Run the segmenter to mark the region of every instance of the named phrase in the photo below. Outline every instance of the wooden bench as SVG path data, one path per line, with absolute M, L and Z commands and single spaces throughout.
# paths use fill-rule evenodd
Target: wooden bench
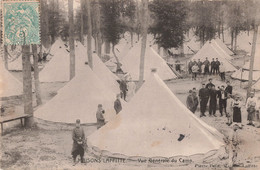
M 24 126 L 23 119 L 26 120 L 24 119 L 31 116 L 27 114 L 8 114 L 10 115 L 0 116 L 1 130 L 1 135 L 3 135 L 3 125 L 4 123 L 20 119 L 22 127 Z

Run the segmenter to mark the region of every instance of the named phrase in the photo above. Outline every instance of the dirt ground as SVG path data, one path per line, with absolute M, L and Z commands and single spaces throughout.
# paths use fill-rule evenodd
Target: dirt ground
M 4 125 L 5 134 L 1 137 L 0 154 L 1 157 L 0 164 L 1 169 L 86 169 L 168 169 L 227 169 L 228 161 L 227 153 L 222 153 L 226 155 L 221 158 L 216 156 L 209 161 L 205 161 L 203 162 L 194 160 L 189 163 L 178 164 L 160 163 L 141 163 L 136 161 L 128 160 L 123 163 L 119 163 L 111 162 L 107 163 L 103 162 L 100 163 L 94 162 L 97 158 L 90 149 L 86 152 L 85 157 L 87 160 L 92 161 L 84 164 L 79 163 L 75 166 L 72 166 L 71 150 L 72 146 L 71 131 L 67 129 L 62 129 L 48 128 L 48 126 L 41 126 L 40 124 L 31 129 L 26 129 L 19 127 L 21 126 L 19 121 L 15 121 Z M 246 118 L 247 114 L 244 108 L 242 110 L 243 129 L 238 129 L 238 136 L 239 142 L 237 159 L 238 169 L 260 169 L 260 139 L 259 128 L 246 125 Z M 200 77 L 195 81 L 191 81 L 190 77 L 183 79 L 173 80 L 166 82 L 168 86 L 179 99 L 184 103 L 189 89 L 194 87 L 198 90 L 201 86 L 201 82 L 206 82 L 209 77 Z M 202 117 L 202 120 L 214 127 L 225 136 L 227 136 L 232 132 L 232 127 L 226 125 L 227 117 L 219 117 L 219 112 L 217 111 L 218 117 Z M 56 92 L 66 84 L 64 83 L 42 83 L 41 86 L 43 102 L 44 104 L 58 93 Z M 246 90 L 242 87 L 246 84 L 240 84 L 239 81 L 230 79 L 231 83 L 234 87 L 234 93 L 238 93 L 245 98 Z M 84 126 L 84 129 L 87 137 L 95 131 L 96 127 Z M 218 86 L 224 84 L 218 76 L 212 76 L 214 79 L 213 83 Z M 15 107 L 17 112 L 23 112 L 22 105 L 20 105 Z M 21 74 L 20 72 L 11 73 L 21 80 Z M 237 59 L 237 65 L 243 64 L 242 59 Z M 199 117 L 199 109 L 195 114 Z

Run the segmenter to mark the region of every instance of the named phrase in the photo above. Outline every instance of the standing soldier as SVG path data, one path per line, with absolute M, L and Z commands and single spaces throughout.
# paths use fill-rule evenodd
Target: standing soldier
M 223 84 L 220 88 L 219 92 L 218 90 L 219 105 L 219 110 L 222 117 L 223 115 L 223 110 L 225 113 L 227 117 L 226 106 L 227 108 L 227 94 L 224 90 L 224 87 Z
M 201 114 L 200 117 L 205 116 L 206 116 L 205 113 L 207 105 L 209 98 L 209 89 L 205 87 L 205 82 L 204 84 L 203 82 L 202 87 L 199 91 L 200 105 L 200 110 Z
M 204 74 L 209 74 L 209 67 L 210 63 L 207 57 L 206 58 L 206 59 L 203 63 L 205 66 Z
M 215 89 L 215 85 L 214 85 L 212 87 L 211 85 L 210 94 L 209 111 L 209 115 L 212 116 L 212 114 L 216 117 L 215 113 L 216 113 L 217 98 L 217 91 Z
M 120 94 L 117 94 L 117 98 L 114 103 L 114 108 L 116 112 L 117 115 L 122 109 L 122 107 L 120 99 Z
M 206 86 L 206 88 L 210 88 L 214 85 L 215 86 L 212 82 L 212 78 L 209 78 L 209 82 Z
M 188 64 L 188 71 L 190 75 L 192 73 L 192 69 L 193 63 L 191 59 Z
M 199 101 L 196 90 L 195 88 L 192 93 L 193 97 L 194 105 L 192 109 L 192 111 L 194 114 L 197 109 L 199 102 Z
M 215 64 L 216 68 L 215 66 L 216 70 L 216 74 L 220 73 L 219 72 L 220 60 L 219 62 L 218 58 L 216 58 Z
M 199 68 L 197 64 L 195 63 L 192 67 L 192 80 L 196 80 L 198 72 L 199 72 Z
M 189 95 L 187 96 L 186 103 L 188 109 L 193 112 L 193 110 L 192 110 L 194 106 L 194 102 L 192 92 L 192 90 L 189 90 Z
M 76 121 L 76 126 L 73 130 L 72 134 L 73 144 L 72 153 L 74 164 L 75 167 L 76 163 L 76 158 L 79 154 L 80 155 L 81 161 L 81 163 L 84 163 L 84 152 L 85 152 L 84 150 L 86 142 L 85 139 L 85 135 L 84 131 L 80 126 L 80 121 L 78 118 Z
M 127 86 L 125 78 L 122 78 L 121 82 L 120 80 L 120 84 L 121 98 L 123 98 L 125 100 L 126 100 L 127 88 Z
M 253 121 L 255 118 L 255 116 L 257 109 L 258 106 L 257 99 L 254 95 L 254 92 L 252 92 L 251 91 L 250 96 L 247 100 L 246 107 L 248 114 L 248 119 L 249 123 L 246 125 L 250 125 L 254 126 Z
M 219 68 L 217 68 L 222 81 L 225 81 L 225 67 L 222 61 L 221 64 L 217 67 Z
M 225 89 L 225 90 L 227 93 L 232 95 L 233 88 L 230 84 L 230 81 L 227 81 L 226 83 L 227 85 Z
M 98 109 L 96 113 L 97 123 L 97 129 L 98 129 L 105 125 L 105 119 L 103 115 L 105 112 L 102 107 L 102 104 L 98 104 Z
M 198 59 L 198 64 L 197 62 L 199 69 L 199 74 L 201 74 L 202 70 L 201 68 L 203 63 L 199 60 L 201 59 Z
M 215 74 L 216 67 L 216 63 L 214 59 L 215 58 L 212 58 L 211 65 L 211 69 L 210 74 Z

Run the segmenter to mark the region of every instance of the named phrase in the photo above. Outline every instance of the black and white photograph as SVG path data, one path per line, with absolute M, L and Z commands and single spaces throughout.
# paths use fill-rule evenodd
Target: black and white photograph
M 164 169 L 183 170 L 260 170 L 260 4 L 260 0 L 0 0 L 0 122 L 1 126 L 0 137 L 0 170 L 49 170 L 53 169 L 76 170 L 160 170 Z

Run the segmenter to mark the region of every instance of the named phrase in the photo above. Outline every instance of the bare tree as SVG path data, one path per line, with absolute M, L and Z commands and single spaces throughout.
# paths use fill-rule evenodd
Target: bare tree
M 96 36 L 97 42 L 97 53 L 99 57 L 101 57 L 102 43 L 101 35 L 100 24 L 100 7 L 99 0 L 94 0 L 95 5 L 94 3 L 95 17 L 96 26 L 97 38 Z
M 34 76 L 35 91 L 36 93 L 36 101 L 37 105 L 41 105 L 42 104 L 41 95 L 40 84 L 39 79 L 39 75 L 38 60 L 37 45 L 33 44 L 35 45 L 31 45 L 32 49 L 33 57 Z
M 24 108 L 24 113 L 27 114 L 28 114 L 28 116 L 25 120 L 25 126 L 29 128 L 33 126 L 34 122 L 33 116 L 32 97 L 32 81 L 31 72 L 30 53 L 30 46 L 28 45 L 23 45 L 22 48 L 22 56 L 23 74 L 23 90 L 24 96 L 23 94 Z
M 148 25 L 147 21 L 148 5 L 148 1 L 146 0 L 142 0 L 143 12 L 142 10 L 143 14 L 143 22 L 142 39 L 142 44 L 140 58 L 140 66 L 139 79 L 138 88 L 140 88 L 143 83 L 144 79 L 144 67 L 146 46 L 147 38 L 147 23 Z
M 7 50 L 7 45 L 4 45 L 4 61 L 5 67 L 8 71 L 8 50 L 7 52 L 8 48 Z
M 84 18 L 85 4 L 85 0 L 80 0 L 80 4 L 81 10 L 80 16 L 81 20 L 80 25 L 80 41 L 84 46 L 84 39 L 83 35 L 84 31 Z
M 70 81 L 73 77 L 74 79 L 75 73 L 75 53 L 74 36 L 74 21 L 73 16 L 74 18 L 73 11 L 73 0 L 68 0 L 68 4 L 69 18 L 69 39 L 70 55 Z
M 88 28 L 87 31 L 87 41 L 88 57 L 88 63 L 91 69 L 93 69 L 92 51 L 92 27 L 91 18 L 91 14 L 90 1 L 92 0 L 86 0 L 87 14 L 88 18 L 87 23 Z

